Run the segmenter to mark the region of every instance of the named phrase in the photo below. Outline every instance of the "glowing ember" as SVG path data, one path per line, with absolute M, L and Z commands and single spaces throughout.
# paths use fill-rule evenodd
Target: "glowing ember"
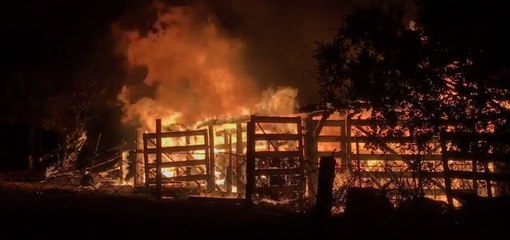
M 163 176 L 166 177 L 175 177 L 176 175 L 176 169 L 174 168 L 162 168 L 161 171 Z

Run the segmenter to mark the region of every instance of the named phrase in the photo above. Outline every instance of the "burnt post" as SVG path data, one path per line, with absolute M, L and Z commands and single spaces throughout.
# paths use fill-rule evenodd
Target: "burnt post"
M 487 193 L 489 198 L 493 197 L 492 189 L 491 184 L 491 183 L 490 179 L 485 179 L 486 183 Z M 488 161 L 483 161 L 484 172 L 487 173 L 489 173 L 490 172 L 488 164 Z
M 255 141 L 254 137 L 255 133 L 255 124 L 251 118 L 247 125 L 247 152 L 246 175 L 246 179 L 247 179 L 245 196 L 247 204 L 249 205 L 253 204 L 253 197 L 256 179 L 255 178 Z
M 144 149 L 144 134 L 142 130 L 141 129 L 137 129 L 136 134 L 136 149 L 135 154 L 134 173 L 135 173 L 134 180 L 134 186 L 137 187 L 144 183 L 143 178 L 144 180 L 144 154 L 142 154 L 146 152 L 146 149 Z
M 231 134 L 229 133 L 225 133 L 225 136 L 226 142 L 228 146 L 228 159 L 227 168 L 226 179 L 227 191 L 228 193 L 232 193 L 232 143 Z
M 243 131 L 242 124 L 238 122 L 236 125 L 236 157 L 235 172 L 237 189 L 237 193 L 244 192 L 245 185 L 242 181 L 242 173 L 243 171 L 242 166 L 244 162 L 244 158 L 242 157 L 243 153 L 243 148 L 244 148 L 243 144 L 242 131 Z
M 162 156 L 161 150 L 162 150 L 161 126 L 161 119 L 156 119 L 156 195 L 157 199 L 161 199 L 162 195 L 162 172 L 161 168 Z
M 317 142 L 314 133 L 315 125 L 313 121 L 313 117 L 309 116 L 306 120 L 305 125 L 306 123 L 306 132 L 304 136 L 306 151 L 305 149 L 306 158 L 309 163 L 305 165 L 307 174 L 308 184 L 308 193 L 312 198 L 316 198 L 316 194 L 318 179 L 318 174 L 316 170 L 318 166 L 318 155 Z
M 215 178 L 216 167 L 215 166 L 215 143 L 214 138 L 215 140 L 214 130 L 214 126 L 209 124 L 208 129 L 208 138 L 206 141 L 206 145 L 208 139 L 209 143 L 209 163 L 208 167 L 207 172 L 209 176 L 207 183 L 207 191 L 208 193 L 212 192 L 216 189 Z
M 146 195 L 148 196 L 150 192 L 150 179 L 149 170 L 148 151 L 148 141 L 147 136 L 144 132 L 143 137 L 143 150 L 144 168 L 145 183 Z
M 322 218 L 326 218 L 331 215 L 331 211 L 333 199 L 332 194 L 333 185 L 335 174 L 335 170 L 336 160 L 332 155 L 327 157 L 321 157 L 320 160 L 317 197 L 316 210 L 317 215 Z
M 448 149 L 447 149 L 446 132 L 443 128 L 440 133 L 441 154 L 441 158 L 442 162 L 443 170 L 445 185 L 445 192 L 449 206 L 453 206 L 452 189 L 450 172 L 448 162 L 447 153 Z

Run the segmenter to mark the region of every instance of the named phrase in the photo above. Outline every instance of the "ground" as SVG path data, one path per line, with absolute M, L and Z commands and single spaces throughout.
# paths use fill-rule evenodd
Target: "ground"
M 446 236 L 465 237 L 483 236 L 485 239 L 494 234 L 508 234 L 508 220 L 482 216 L 478 219 L 461 213 L 442 215 L 412 212 L 380 216 L 361 217 L 357 216 L 342 216 L 319 220 L 313 213 L 293 213 L 268 207 L 254 206 L 250 207 L 236 201 L 212 201 L 208 200 L 164 201 L 144 198 L 85 195 L 64 192 L 36 193 L 2 190 L 0 201 L 0 239 L 117 239 L 182 238 L 193 239 L 208 236 L 207 239 L 281 239 L 310 237 L 334 239 L 344 237 L 362 239 L 368 236 L 387 238 L 441 238 Z

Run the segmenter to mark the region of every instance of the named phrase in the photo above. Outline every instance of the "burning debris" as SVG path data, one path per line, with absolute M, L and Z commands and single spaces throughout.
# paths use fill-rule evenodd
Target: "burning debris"
M 479 196 L 496 196 L 502 190 L 495 179 L 502 179 L 492 163 L 485 168 L 479 164 L 474 171 L 472 160 L 450 158 L 449 162 L 444 162 L 444 152 L 450 151 L 454 143 L 443 135 L 441 141 L 433 139 L 427 152 L 416 152 L 415 143 L 409 136 L 398 139 L 376 138 L 367 128 L 375 123 L 371 120 L 326 110 L 321 113 L 317 112 L 280 116 L 243 116 L 209 120 L 188 124 L 163 125 L 161 121 L 156 121 L 156 131 L 139 128 L 136 151 L 119 147 L 114 150 L 117 154 L 110 159 L 86 167 L 87 172 L 73 171 L 79 151 L 86 139 L 85 133 L 68 147 L 68 162 L 50 166 L 47 172 L 48 179 L 66 175 L 81 177 L 79 184 L 99 188 L 106 182 L 112 186 L 129 185 L 161 197 L 206 196 L 228 198 L 241 198 L 261 204 L 290 205 L 301 208 L 315 199 L 317 189 L 319 157 L 332 156 L 336 161 L 333 192 L 337 201 L 345 201 L 347 190 L 353 188 L 372 188 L 384 191 L 394 204 L 424 197 L 445 201 L 450 197 L 456 199 L 455 205 L 462 203 L 462 194 L 470 193 Z M 451 173 L 450 186 L 445 185 L 448 180 L 446 172 Z M 128 158 L 128 152 L 137 152 L 136 156 Z M 482 172 L 486 178 L 478 178 Z
M 56 161 L 46 168 L 45 175 L 46 178 L 49 178 L 68 173 L 72 171 L 76 170 L 76 164 L 78 157 L 80 151 L 87 140 L 86 131 L 76 131 L 71 135 L 66 136 L 65 145 L 41 157 L 40 161 L 45 161 L 51 158 L 56 158 Z

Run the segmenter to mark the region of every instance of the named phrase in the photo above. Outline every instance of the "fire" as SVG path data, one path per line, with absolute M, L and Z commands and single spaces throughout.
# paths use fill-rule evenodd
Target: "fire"
M 119 96 L 120 100 L 124 103 L 125 121 L 135 120 L 139 119 L 143 127 L 150 129 L 155 118 L 170 119 L 163 121 L 173 122 L 195 122 L 209 117 L 247 113 L 247 108 L 254 105 L 259 95 L 259 91 L 255 83 L 246 72 L 242 65 L 243 44 L 241 40 L 225 36 L 214 21 L 214 16 L 202 17 L 203 9 L 193 6 L 170 7 L 158 5 L 160 11 L 158 20 L 154 25 L 155 31 L 143 36 L 136 32 L 125 33 L 130 38 L 125 53 L 130 64 L 133 69 L 142 66 L 147 69 L 147 75 L 142 83 L 155 89 L 154 95 L 148 95 L 136 100 L 133 93 L 135 86 L 125 85 Z
M 168 177 L 172 177 L 176 176 L 176 169 L 174 168 L 162 168 L 162 170 L 161 171 L 163 176 Z
M 117 98 L 124 104 L 124 122 L 138 121 L 142 129 L 155 132 L 154 119 L 162 119 L 165 131 L 177 131 L 213 128 L 207 135 L 214 143 L 214 150 L 210 152 L 216 163 L 210 170 L 202 166 L 163 168 L 161 173 L 168 178 L 182 176 L 189 172 L 201 174 L 210 171 L 214 175 L 215 187 L 225 191 L 237 192 L 237 181 L 242 178 L 242 172 L 234 172 L 245 167 L 241 166 L 246 154 L 246 124 L 237 124 L 247 120 L 249 114 L 268 115 L 295 115 L 297 90 L 292 88 L 272 88 L 262 91 L 256 80 L 251 77 L 244 67 L 244 44 L 242 40 L 226 35 L 215 21 L 215 18 L 204 9 L 194 6 L 171 7 L 159 5 L 159 17 L 154 27 L 155 31 L 145 35 L 135 32 L 125 32 L 129 41 L 124 52 L 132 69 L 143 67 L 147 73 L 143 81 L 146 86 L 154 89 L 154 93 L 141 96 L 137 84 L 126 84 Z M 317 151 L 324 153 L 343 151 L 351 155 L 350 162 L 341 162 L 338 157 L 339 168 L 357 171 L 356 169 L 375 173 L 404 171 L 408 164 L 401 160 L 368 159 L 360 160 L 355 158 L 360 154 L 383 154 L 383 151 L 366 149 L 364 142 L 350 142 L 350 146 L 340 146 L 340 139 L 347 130 L 336 126 L 325 126 L 319 135 L 328 141 L 318 142 Z M 256 142 L 256 151 L 286 151 L 298 149 L 296 142 Z M 295 124 L 284 125 L 261 124 L 254 129 L 258 133 L 297 133 L 301 129 L 295 129 Z M 203 160 L 207 154 L 203 149 L 186 153 L 164 154 L 163 161 Z M 180 146 L 204 144 L 205 138 L 185 137 L 163 138 L 162 146 Z M 362 129 L 353 129 L 350 138 L 366 137 Z M 337 184 L 346 184 L 349 180 L 346 174 L 336 176 Z M 345 113 L 335 113 L 328 120 L 346 120 Z M 355 115 L 356 119 L 365 119 L 372 114 L 369 110 Z M 387 177 L 379 182 L 383 185 L 389 181 Z M 388 143 L 388 148 L 397 149 L 399 147 Z M 411 150 L 397 154 L 415 154 Z M 454 181 L 453 185 L 461 184 Z M 442 170 L 440 165 L 438 171 Z
M 131 69 L 143 67 L 148 71 L 142 84 L 155 89 L 154 95 L 147 94 L 137 99 L 140 94 L 139 86 L 126 84 L 117 98 L 124 104 L 124 122 L 133 121 L 138 121 L 144 129 L 154 130 L 154 119 L 163 119 L 163 124 L 168 125 L 185 122 L 189 123 L 205 121 L 212 119 L 251 114 L 288 114 L 293 113 L 296 106 L 297 89 L 289 88 L 270 88 L 265 91 L 260 91 L 259 87 L 246 71 L 243 64 L 244 44 L 241 40 L 225 35 L 216 23 L 214 16 L 199 6 L 194 5 L 175 7 L 170 7 L 158 4 L 159 17 L 154 26 L 155 31 L 143 36 L 137 32 L 125 32 L 128 43 L 124 53 L 129 61 Z
M 155 132 L 155 119 L 162 119 L 163 131 L 179 131 L 214 128 L 207 134 L 214 143 L 213 150 L 209 157 L 216 161 L 210 170 L 203 165 L 184 167 L 162 167 L 162 175 L 167 178 L 205 174 L 212 170 L 217 188 L 223 191 L 237 192 L 237 188 L 242 182 L 244 172 L 240 172 L 246 153 L 246 124 L 236 124 L 247 120 L 250 114 L 270 115 L 293 114 L 297 106 L 297 90 L 289 87 L 269 88 L 263 92 L 247 72 L 243 65 L 244 53 L 244 43 L 239 39 L 226 35 L 215 21 L 215 17 L 199 6 L 192 5 L 172 7 L 161 4 L 157 6 L 159 13 L 158 19 L 153 27 L 155 31 L 145 35 L 135 32 L 125 32 L 124 37 L 128 40 L 124 49 L 124 53 L 133 71 L 142 68 L 147 72 L 142 84 L 154 90 L 153 94 L 141 94 L 140 84 L 126 84 L 118 96 L 123 105 L 124 115 L 123 122 L 138 122 L 142 130 Z M 171 153 L 162 155 L 162 162 L 169 162 L 205 159 L 207 154 L 204 150 Z M 162 147 L 200 145 L 205 143 L 205 138 L 182 137 L 162 138 Z M 264 128 L 268 132 L 293 132 L 297 131 L 283 126 L 276 129 L 270 127 Z M 258 150 L 271 148 L 266 144 L 259 145 Z M 282 146 L 286 148 L 297 146 Z

